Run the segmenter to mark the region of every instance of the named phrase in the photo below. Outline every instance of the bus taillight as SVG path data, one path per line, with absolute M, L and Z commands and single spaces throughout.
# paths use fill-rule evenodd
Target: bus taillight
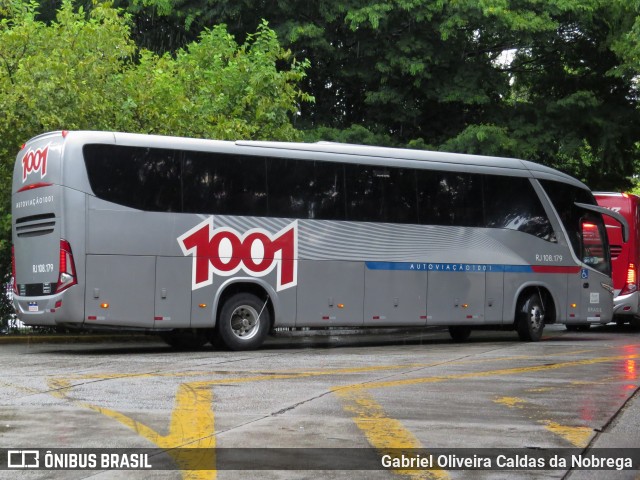
M 629 263 L 628 266 L 626 279 L 626 283 L 620 294 L 623 295 L 632 293 L 636 291 L 638 287 L 637 286 L 637 272 L 636 267 L 634 263 Z
M 70 245 L 67 240 L 60 240 L 60 260 L 58 284 L 57 283 L 56 293 L 61 292 L 74 285 L 77 284 L 77 278 L 73 256 Z
M 18 293 L 17 287 L 16 272 L 15 251 L 15 246 L 12 245 L 11 252 L 11 257 L 12 279 L 12 287 L 13 293 L 17 295 Z

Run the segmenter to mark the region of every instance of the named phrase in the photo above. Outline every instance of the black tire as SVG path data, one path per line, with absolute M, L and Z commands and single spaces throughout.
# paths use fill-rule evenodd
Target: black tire
M 183 350 L 192 350 L 201 348 L 209 342 L 209 338 L 204 330 L 196 329 L 178 329 L 168 332 L 164 332 L 160 333 L 160 337 L 170 346 L 176 349 Z
M 520 299 L 516 313 L 516 327 L 519 337 L 523 341 L 537 342 L 541 339 L 544 328 L 544 320 L 545 314 L 542 302 L 538 293 L 530 293 Z
M 250 293 L 239 293 L 232 296 L 224 302 L 217 323 L 218 338 L 224 346 L 233 351 L 253 350 L 259 348 L 264 341 L 270 329 L 271 323 L 270 312 L 265 301 Z
M 451 337 L 454 342 L 462 342 L 466 341 L 469 337 L 471 332 L 471 327 L 467 326 L 449 326 L 449 333 Z

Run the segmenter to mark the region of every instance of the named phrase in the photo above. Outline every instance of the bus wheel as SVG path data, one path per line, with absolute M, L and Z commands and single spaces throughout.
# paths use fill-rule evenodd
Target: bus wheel
M 544 327 L 544 320 L 545 314 L 540 297 L 537 293 L 532 293 L 522 298 L 516 313 L 516 328 L 520 339 L 524 341 L 539 341 L 542 335 Z
M 197 349 L 202 347 L 208 343 L 209 339 L 203 330 L 193 329 L 179 329 L 168 332 L 164 332 L 160 333 L 160 337 L 170 346 L 176 349 Z
M 471 327 L 465 326 L 449 326 L 449 333 L 451 337 L 454 342 L 462 342 L 468 339 L 470 335 L 471 331 Z
M 218 322 L 218 330 L 219 338 L 226 347 L 235 351 L 256 349 L 262 344 L 268 333 L 270 326 L 270 313 L 265 302 L 255 295 L 250 293 L 238 293 L 226 300 L 221 310 Z

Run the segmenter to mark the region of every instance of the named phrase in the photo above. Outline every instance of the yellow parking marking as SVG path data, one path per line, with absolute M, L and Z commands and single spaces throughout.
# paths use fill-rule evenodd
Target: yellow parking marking
M 559 369 L 576 366 L 582 366 L 628 359 L 639 358 L 640 354 L 630 355 L 603 357 L 563 362 L 547 365 L 540 365 L 524 367 L 519 367 L 467 373 L 428 377 L 389 381 L 367 383 L 361 386 L 370 389 L 395 387 L 428 383 L 435 383 L 453 380 L 494 376 L 502 376 L 526 373 L 539 372 Z
M 6 382 L 0 382 L 0 386 L 5 387 L 11 388 L 29 395 L 42 393 L 41 391 L 33 388 Z
M 525 403 L 526 405 L 526 401 L 520 398 L 516 397 L 501 397 L 493 401 L 497 403 L 503 404 L 507 406 L 512 408 L 516 407 L 518 408 L 522 408 Z
M 389 370 L 390 371 L 409 368 L 425 368 L 438 365 L 442 362 L 431 364 L 411 364 L 384 366 L 358 367 L 347 368 L 316 371 L 304 371 L 288 370 L 281 372 L 246 372 L 252 376 L 220 380 L 219 383 L 238 382 L 252 382 L 273 379 L 285 379 L 316 376 L 325 376 L 341 374 L 360 373 L 383 371 Z M 70 379 L 77 380 L 106 380 L 117 379 L 177 377 L 203 377 L 215 375 L 238 375 L 238 371 L 193 371 L 187 372 L 182 371 L 178 372 L 150 372 L 121 374 L 123 373 L 105 374 L 94 373 L 67 377 Z
M 75 401 L 67 396 L 71 385 L 66 381 L 57 380 L 50 382 L 50 386 L 54 388 L 53 395 L 73 402 L 78 405 L 100 413 L 119 422 L 162 449 L 166 449 L 166 453 L 174 460 L 182 472 L 183 480 L 212 480 L 216 479 L 215 436 L 215 428 L 213 408 L 213 395 L 211 389 L 211 382 L 196 382 L 180 384 L 175 399 L 175 405 L 172 412 L 167 435 L 162 435 L 148 426 L 114 410 L 102 407 L 86 402 Z M 207 453 L 197 457 L 184 450 L 189 448 L 208 449 Z
M 171 448 L 210 448 L 215 446 L 215 438 L 212 387 L 219 384 L 243 383 L 358 373 L 377 372 L 438 366 L 444 362 L 433 364 L 417 364 L 367 367 L 268 374 L 264 373 L 241 377 L 186 383 L 181 385 L 176 395 L 175 406 L 172 412 L 168 434 L 163 436 L 149 427 L 119 412 L 88 403 L 76 401 L 69 397 L 69 392 L 74 386 L 70 380 L 53 379 L 49 382 L 52 389 L 49 393 L 118 421 L 161 448 L 168 449 L 168 454 L 172 455 Z M 388 417 L 381 406 L 371 396 L 370 390 L 485 377 L 513 375 L 640 358 L 639 354 L 592 358 L 551 364 L 509 368 L 446 375 L 364 383 L 332 388 L 333 392 L 342 400 L 345 411 L 351 413 L 356 426 L 362 431 L 371 445 L 380 451 L 391 448 L 409 449 L 421 448 L 419 440 L 399 421 Z M 137 374 L 91 374 L 74 377 L 74 380 L 96 380 L 138 378 L 228 375 L 236 372 L 219 371 L 215 372 L 161 372 Z M 216 479 L 215 456 L 208 459 L 211 470 L 189 470 L 194 467 L 193 459 L 182 458 L 174 451 L 176 463 L 183 469 L 183 478 L 191 480 Z M 546 428 L 579 444 L 585 440 L 586 432 L 577 427 L 564 427 L 549 421 L 544 421 Z M 445 479 L 449 476 L 445 471 L 437 470 L 425 471 L 397 470 L 399 474 L 418 479 Z M 448 366 L 456 364 L 479 363 L 479 361 L 446 361 Z M 520 401 L 503 397 L 503 402 L 518 406 Z M 485 359 L 491 361 L 506 360 L 503 358 Z M 513 357 L 520 359 L 535 357 Z
M 593 434 L 593 429 L 586 427 L 578 427 L 563 425 L 553 421 L 539 419 L 537 423 L 544 425 L 547 430 L 561 437 L 576 447 L 582 448 L 587 446 Z M 531 405 L 526 400 L 516 397 L 499 397 L 493 402 L 505 405 L 510 408 L 524 409 Z M 527 408 L 527 413 L 530 414 L 529 418 L 541 417 L 543 414 L 541 408 L 532 405 L 531 408 Z
M 334 389 L 334 393 L 343 401 L 344 410 L 351 414 L 355 423 L 364 434 L 370 444 L 382 455 L 395 453 L 391 450 L 396 450 L 395 455 L 399 454 L 397 449 L 404 450 L 423 448 L 418 439 L 398 420 L 389 418 L 383 408 L 373 398 L 369 392 L 360 388 Z M 395 473 L 418 480 L 429 479 L 437 479 L 441 480 L 448 479 L 449 475 L 445 472 L 440 470 L 408 470 L 396 469 Z
M 542 421 L 538 423 L 542 423 L 545 424 L 545 428 L 555 434 L 560 436 L 576 447 L 583 448 L 587 446 L 593 434 L 593 429 L 586 427 L 574 427 L 562 425 L 551 421 Z
M 248 381 L 260 381 L 269 378 L 279 379 L 292 378 L 299 375 L 308 376 L 330 376 L 340 374 L 355 374 L 371 372 L 400 370 L 410 368 L 427 368 L 440 366 L 444 364 L 448 366 L 455 365 L 479 364 L 517 360 L 538 360 L 559 355 L 565 356 L 590 353 L 597 349 L 553 353 L 548 355 L 521 355 L 517 356 L 468 359 L 445 361 L 440 361 L 428 363 L 411 363 L 399 365 L 389 365 L 343 368 L 323 370 L 299 370 L 289 369 L 282 371 L 277 370 L 265 372 L 258 371 L 250 372 L 253 376 L 244 378 Z M 216 370 L 212 371 L 189 371 L 167 372 L 119 373 L 110 374 L 100 373 L 93 373 L 66 377 L 77 380 L 89 380 L 93 379 L 101 380 L 135 378 L 186 377 L 238 374 L 237 371 Z M 625 355 L 625 359 L 632 358 Z

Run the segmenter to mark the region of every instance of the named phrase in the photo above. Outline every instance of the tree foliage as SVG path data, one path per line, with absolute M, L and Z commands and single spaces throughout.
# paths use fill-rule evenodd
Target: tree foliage
M 296 56 L 312 60 L 305 88 L 317 101 L 303 105 L 296 126 L 307 131 L 306 139 L 328 134 L 333 140 L 352 135 L 355 125 L 370 131 L 369 139 L 388 139 L 388 144 L 420 146 L 457 151 L 522 157 L 563 169 L 583 179 L 593 188 L 625 188 L 639 158 L 640 116 L 638 109 L 638 75 L 640 71 L 640 2 L 624 0 L 435 0 L 321 0 L 315 3 L 297 0 L 120 0 L 120 4 L 136 12 L 136 39 L 150 48 L 175 48 L 160 38 L 169 38 L 179 43 L 204 26 L 225 22 L 237 37 L 252 31 L 264 17 Z M 158 19 L 172 19 L 173 27 Z

